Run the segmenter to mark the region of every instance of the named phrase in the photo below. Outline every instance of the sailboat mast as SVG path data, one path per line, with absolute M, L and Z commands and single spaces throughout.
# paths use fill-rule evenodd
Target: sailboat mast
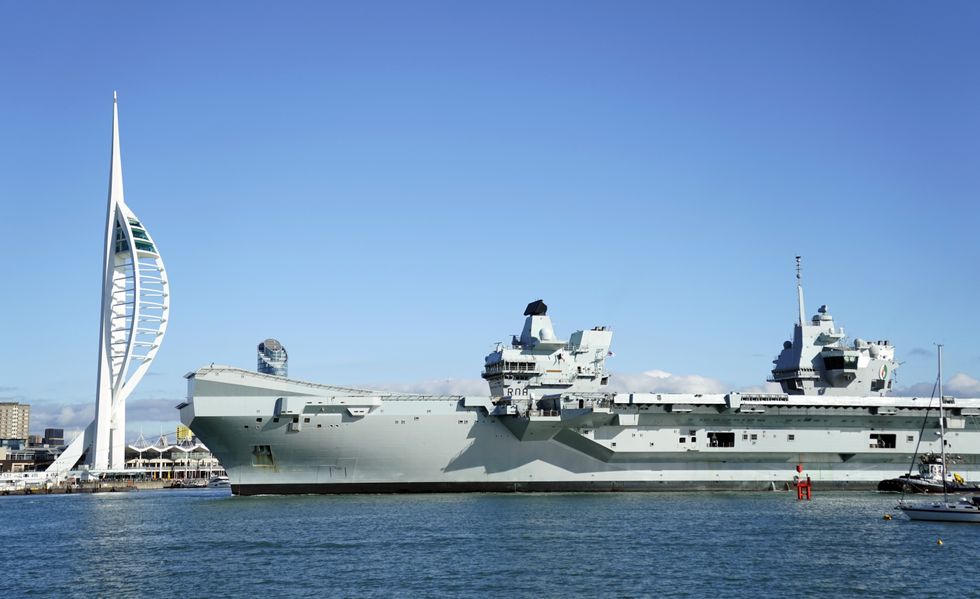
M 944 433 L 945 422 L 944 411 L 942 363 L 942 344 L 938 344 L 938 351 L 937 355 L 938 363 L 938 386 L 940 405 L 940 418 L 939 422 L 940 428 L 941 455 L 942 465 L 942 478 L 944 497 L 944 502 L 948 502 L 947 491 L 947 470 Z

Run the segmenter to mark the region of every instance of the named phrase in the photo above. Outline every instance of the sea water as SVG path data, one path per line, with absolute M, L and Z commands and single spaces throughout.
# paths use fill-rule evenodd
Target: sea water
M 918 597 L 980 596 L 980 525 L 910 522 L 895 507 L 897 495 L 818 492 L 808 503 L 789 493 L 484 494 L 231 497 L 227 489 L 188 489 L 103 494 L 0 497 L 0 545 L 4 558 L 0 589 L 4 597 L 391 597 L 571 597 L 575 596 L 768 597 L 910 596 Z

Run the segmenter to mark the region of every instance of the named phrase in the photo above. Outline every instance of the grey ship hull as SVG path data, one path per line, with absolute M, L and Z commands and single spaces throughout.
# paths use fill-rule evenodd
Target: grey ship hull
M 607 491 L 696 490 L 760 490 L 789 488 L 799 462 L 819 489 L 875 489 L 880 480 L 904 474 L 913 455 L 928 398 L 821 398 L 792 396 L 684 395 L 622 394 L 567 403 L 559 413 L 520 413 L 488 397 L 402 396 L 304 383 L 227 367 L 208 367 L 189 375 L 189 400 L 180 406 L 181 418 L 223 463 L 235 494 Z M 980 429 L 973 414 L 980 406 L 979 400 L 956 400 L 964 416 L 953 416 L 947 440 L 961 460 L 955 469 L 969 479 L 980 478 Z M 921 441 L 922 450 L 939 450 L 928 422 Z

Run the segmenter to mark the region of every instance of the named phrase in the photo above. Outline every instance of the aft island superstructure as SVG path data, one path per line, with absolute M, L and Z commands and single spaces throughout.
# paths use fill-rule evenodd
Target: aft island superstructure
M 189 398 L 179 406 L 182 420 L 211 448 L 228 472 L 234 494 L 386 492 L 700 490 L 783 488 L 793 477 L 797 463 L 823 488 L 874 488 L 878 481 L 906 472 L 914 452 L 938 451 L 938 397 L 888 397 L 896 362 L 894 347 L 885 341 L 848 340 L 823 305 L 809 321 L 804 319 L 800 285 L 800 320 L 774 363 L 771 380 L 780 384 L 782 392 L 705 394 L 614 393 L 603 390 L 609 378 L 605 365 L 613 334 L 605 326 L 574 332 L 567 341 L 557 337 L 543 301 L 528 304 L 522 334 L 486 356 L 483 375 L 492 390 L 489 396 L 410 395 L 315 384 L 223 366 L 208 366 L 189 374 Z M 980 477 L 980 400 L 945 398 L 948 452 L 956 456 L 953 468 L 974 479 Z

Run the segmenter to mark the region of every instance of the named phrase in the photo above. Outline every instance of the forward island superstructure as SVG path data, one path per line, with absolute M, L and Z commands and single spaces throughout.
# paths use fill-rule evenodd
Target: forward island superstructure
M 848 341 L 824 305 L 809 321 L 804 320 L 802 286 L 798 281 L 801 317 L 774 363 L 771 379 L 783 388 L 779 393 L 671 394 L 648 392 L 615 393 L 604 390 L 609 377 L 605 367 L 613 332 L 602 326 L 573 333 L 566 341 L 558 337 L 542 300 L 527 305 L 523 332 L 506 347 L 500 343 L 485 359 L 483 374 L 491 389 L 490 396 L 411 395 L 314 384 L 223 366 L 208 366 L 189 374 L 189 399 L 179 406 L 181 417 L 221 460 L 236 494 L 381 492 L 699 490 L 784 488 L 802 463 L 809 477 L 824 488 L 874 488 L 879 480 L 905 472 L 916 449 L 938 452 L 938 397 L 888 397 L 896 366 L 894 348 L 886 341 Z M 956 455 L 958 469 L 969 478 L 977 478 L 980 453 L 980 399 L 945 399 L 948 451 Z

